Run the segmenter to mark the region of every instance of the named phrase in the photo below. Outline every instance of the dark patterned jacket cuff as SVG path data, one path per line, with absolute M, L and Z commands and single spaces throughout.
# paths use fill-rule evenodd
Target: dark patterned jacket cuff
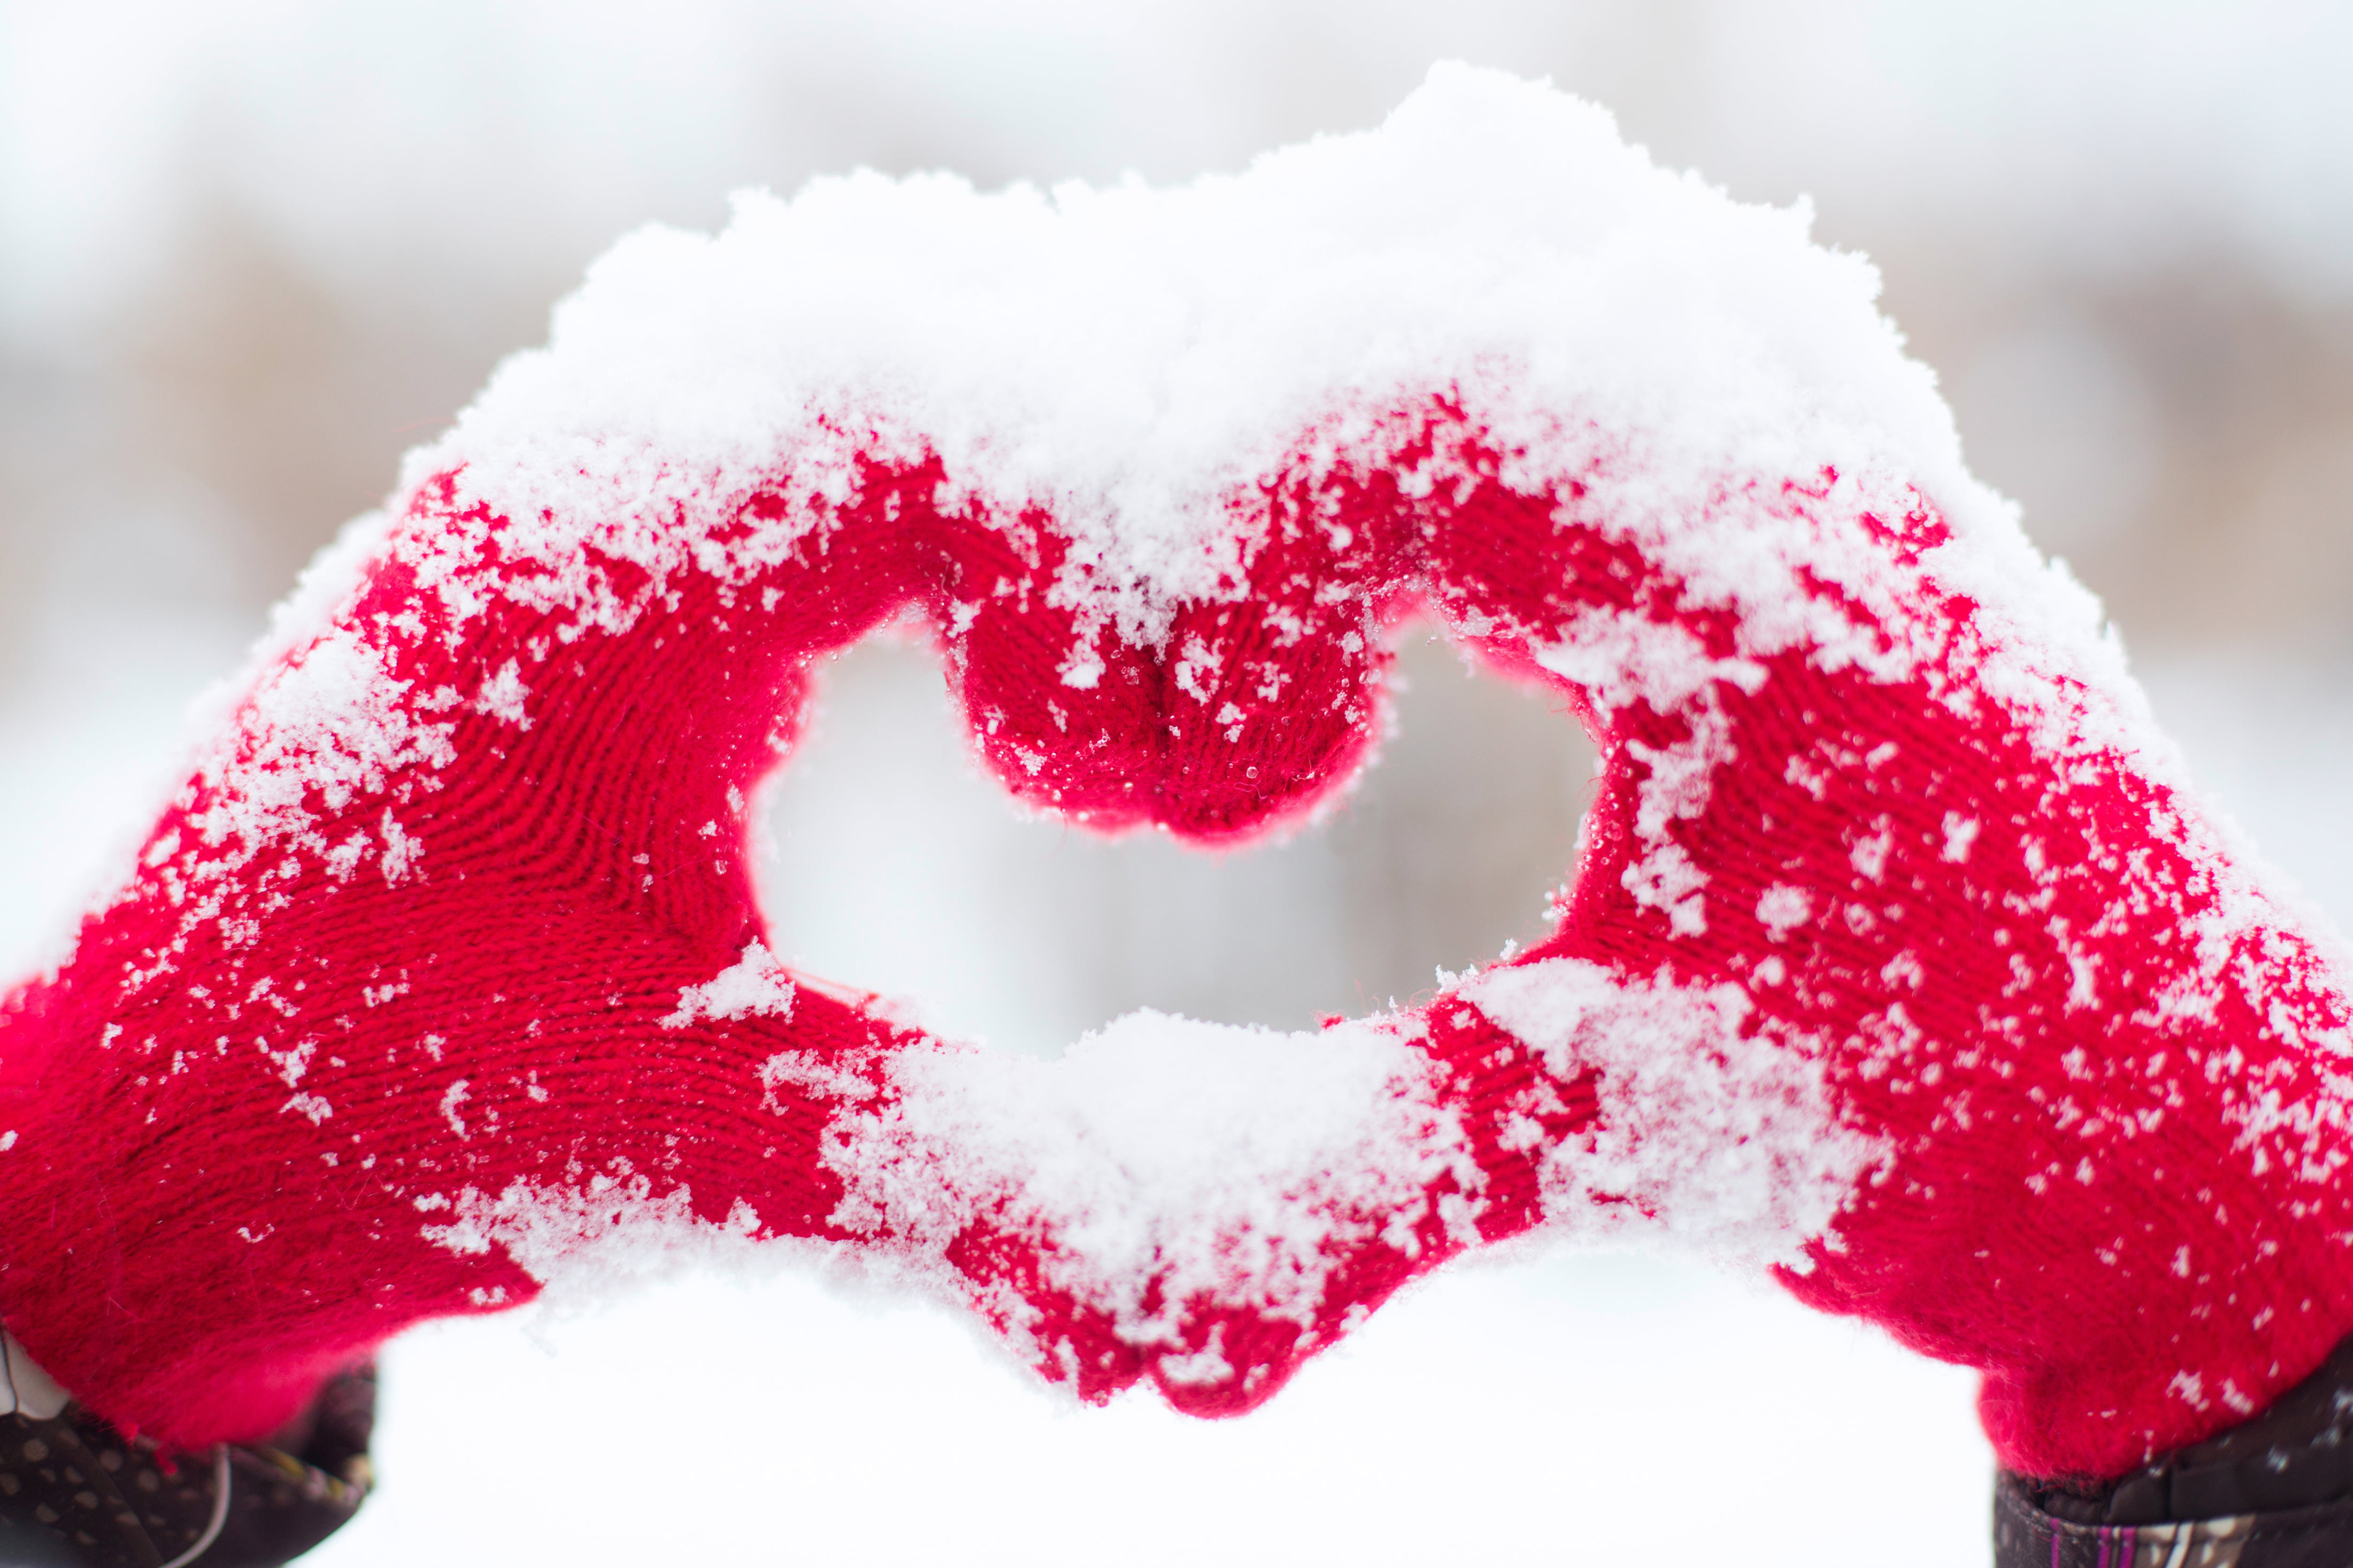
M 2115 1479 L 2094 1484 L 2041 1481 L 2005 1471 L 1998 1480 L 1994 1510 L 1995 1568 L 2345 1568 L 2353 1563 L 2353 1338 L 2347 1339 L 2320 1368 L 2251 1420 Z
M 356 1513 L 372 1483 L 367 1449 L 374 1420 L 375 1373 L 371 1366 L 340 1374 L 326 1384 L 298 1434 L 276 1438 L 295 1451 L 266 1445 L 222 1445 L 201 1454 L 163 1455 L 148 1439 L 126 1440 L 102 1419 L 71 1402 L 53 1415 L 0 1415 L 0 1565 L 58 1565 L 62 1568 L 275 1568 L 317 1545 Z
M 2353 1499 L 2288 1510 L 2230 1515 L 2195 1521 L 2120 1525 L 2078 1525 L 2046 1513 L 2033 1502 L 2032 1483 L 2007 1472 L 1999 1479 L 1994 1506 L 1995 1568 L 2345 1568 L 2353 1563 Z

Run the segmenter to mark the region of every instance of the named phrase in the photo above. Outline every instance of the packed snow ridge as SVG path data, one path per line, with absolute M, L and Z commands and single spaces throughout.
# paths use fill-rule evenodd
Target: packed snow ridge
M 506 543 L 560 569 L 532 589 L 608 630 L 631 614 L 576 568 L 582 540 L 559 520 L 605 517 L 596 547 L 655 572 L 724 568 L 698 531 L 784 468 L 812 501 L 847 499 L 862 457 L 938 458 L 944 504 L 971 498 L 1003 517 L 1039 505 L 1081 541 L 1085 583 L 1133 639 L 1155 636 L 1172 602 L 1217 595 L 1223 497 L 1269 470 L 1309 430 L 1336 452 L 1380 414 L 1440 395 L 1456 400 L 1517 467 L 1506 479 L 1529 493 L 1610 451 L 1630 482 L 1610 502 L 1619 525 L 1644 534 L 1674 534 L 1741 480 L 1838 471 L 1932 494 L 1949 524 L 1982 543 L 1942 574 L 2092 668 L 2118 670 L 2089 596 L 2052 575 L 2025 543 L 2010 507 L 1968 476 L 1947 408 L 1874 304 L 1879 279 L 1868 261 L 1812 245 L 1809 209 L 1745 205 L 1620 142 L 1609 113 L 1539 85 L 1447 64 L 1374 132 L 1319 138 L 1181 187 L 1056 185 L 981 193 L 953 174 L 820 178 L 788 201 L 747 192 L 717 237 L 656 226 L 622 239 L 555 311 L 550 345 L 510 358 L 446 438 L 410 456 L 396 517 L 421 485 L 459 468 L 462 492 L 512 520 Z M 1741 590 L 1766 553 L 1706 537 L 1664 557 L 1702 592 Z M 777 538 L 729 544 L 738 561 L 776 558 L 812 513 L 781 521 Z M 1442 453 L 1420 482 L 1449 482 Z

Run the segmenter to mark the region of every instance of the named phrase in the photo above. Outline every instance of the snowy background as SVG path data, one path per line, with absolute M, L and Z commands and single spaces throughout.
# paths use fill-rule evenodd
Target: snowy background
M 390 484 L 399 451 L 435 432 L 613 236 L 649 218 L 713 227 L 728 190 L 849 167 L 956 169 L 980 181 L 1187 177 L 1309 133 L 1372 125 L 1441 57 L 1541 75 L 1613 107 L 1630 138 L 1753 200 L 1814 199 L 1820 236 L 1883 265 L 1888 308 L 1946 380 L 1976 469 L 2026 505 L 2031 530 L 2104 595 L 2206 782 L 2294 879 L 2353 922 L 2353 11 L 2325 4 L 1696 0 L 1390 3 L 675 3 L 136 4 L 0 1 L 0 953 L 10 974 L 38 962 L 171 775 L 183 704 L 227 669 L 309 552 Z M 1883 1563 L 1982 1563 L 1989 1461 L 1970 1414 L 1971 1380 L 1743 1282 L 1662 1258 L 1526 1255 L 1432 1280 L 1248 1421 L 1202 1426 L 1138 1398 L 1093 1413 L 1056 1405 L 947 1316 L 793 1279 L 681 1282 L 593 1314 L 427 1330 L 389 1352 L 379 1495 L 317 1563 L 1402 1563 L 1489 1560 Z M 940 1027 L 1041 1051 L 1137 1005 L 1292 1027 L 1406 994 L 1533 932 L 1567 862 L 1588 758 L 1572 728 L 1530 694 L 1469 680 L 1445 649 L 1414 642 L 1386 760 L 1323 831 L 1253 854 L 1209 859 L 1149 839 L 1106 845 L 1012 814 L 966 763 L 927 655 L 880 644 L 838 666 L 819 731 L 776 791 L 765 892 L 782 949 L 821 973 L 917 998 Z

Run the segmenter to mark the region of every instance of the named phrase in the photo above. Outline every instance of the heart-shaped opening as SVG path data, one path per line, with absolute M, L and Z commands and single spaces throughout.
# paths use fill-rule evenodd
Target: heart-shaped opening
M 908 638 L 875 637 L 829 665 L 819 685 L 816 722 L 768 790 L 760 898 L 777 949 L 796 968 L 893 997 L 935 1033 L 1043 1056 L 1138 1007 L 1219 1023 L 1301 1031 L 1333 1015 L 1364 1016 L 1431 989 L 1439 971 L 1468 968 L 1544 935 L 1568 870 L 1594 769 L 1594 748 L 1558 691 L 1480 673 L 1426 621 L 1398 628 L 1387 738 L 1367 769 L 1308 826 L 1234 850 L 1203 851 L 1150 829 L 1108 837 L 1017 806 L 977 761 L 934 657 Z

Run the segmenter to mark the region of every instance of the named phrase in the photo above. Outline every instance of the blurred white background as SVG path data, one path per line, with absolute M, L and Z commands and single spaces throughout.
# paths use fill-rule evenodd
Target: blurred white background
M 170 776 L 186 699 L 226 671 L 307 553 L 389 486 L 400 450 L 432 435 L 613 236 L 647 220 L 714 226 L 730 189 L 866 166 L 955 169 L 979 182 L 1186 178 L 1311 133 L 1373 125 L 1441 57 L 1544 76 L 1615 109 L 1630 138 L 1754 201 L 1813 200 L 1820 237 L 1880 261 L 1889 310 L 1946 380 L 1974 464 L 2106 600 L 2200 773 L 2274 858 L 2341 919 L 2353 914 L 2353 837 L 2338 807 L 2353 748 L 2353 11 L 2338 5 L 2174 0 L 1449 0 L 790 4 L 0 0 L 0 959 L 16 973 L 49 950 Z M 688 1281 L 538 1331 L 512 1318 L 425 1331 L 390 1352 L 379 1495 L 320 1563 L 1422 1562 L 1493 1560 L 1982 1564 L 1989 1459 L 1970 1415 L 1971 1378 L 1684 1262 L 1525 1255 L 1429 1283 L 1249 1421 L 1203 1426 L 1136 1398 L 1099 1413 L 1059 1407 L 939 1313 L 842 1298 L 808 1280 Z M 766 894 L 783 947 L 824 973 L 918 997 L 935 1023 L 1011 1048 L 1050 1049 L 1135 1005 L 1287 1026 L 1406 995 L 1532 931 L 1567 865 L 1588 757 L 1571 726 L 1532 695 L 1469 681 L 1444 650 L 1415 645 L 1388 757 L 1323 832 L 1256 854 L 1207 859 L 1148 839 L 1105 846 L 1011 813 L 967 766 L 927 655 L 885 644 L 842 662 L 818 736 L 776 790 Z M 879 826 L 883 802 L 917 805 L 918 834 Z

